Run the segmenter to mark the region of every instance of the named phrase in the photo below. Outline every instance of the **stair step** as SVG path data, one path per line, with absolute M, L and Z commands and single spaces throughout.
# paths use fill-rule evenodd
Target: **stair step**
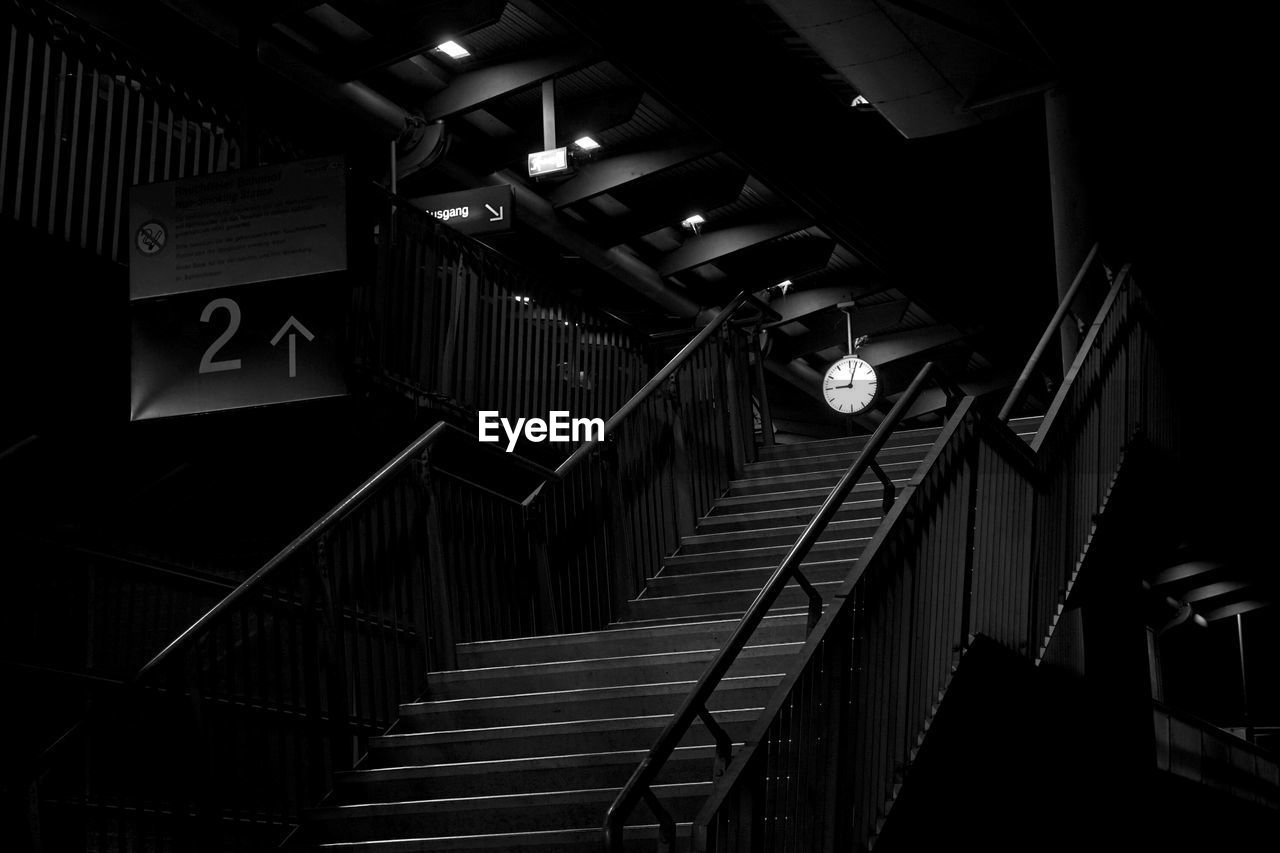
M 595 752 L 648 749 L 670 718 L 670 714 L 600 719 L 415 733 L 381 735 L 370 739 L 366 767 L 373 768 L 482 761 Z M 735 741 L 743 741 L 761 708 L 720 710 L 714 716 Z M 682 742 L 689 746 L 710 744 L 713 740 L 700 722 L 696 722 Z
M 801 473 L 759 477 L 750 477 L 731 480 L 727 494 L 731 497 L 738 497 L 789 491 L 801 488 L 823 488 L 828 492 L 849 468 L 845 466 Z M 906 482 L 919 466 L 921 460 L 907 462 L 895 462 L 881 465 L 882 469 L 891 480 Z M 875 472 L 867 470 L 859 480 L 859 484 L 873 484 L 882 489 L 880 482 Z
M 309 833 L 313 839 L 328 841 L 351 841 L 422 836 L 450 836 L 500 832 L 524 832 L 584 828 L 599 829 L 604 811 L 617 795 L 618 788 L 593 789 L 335 806 L 315 809 L 309 813 Z M 654 791 L 670 814 L 678 820 L 689 822 L 711 789 L 710 781 L 655 786 Z M 638 820 L 647 822 L 655 819 L 643 805 L 633 812 Z
M 707 518 L 725 514 L 803 508 L 816 510 L 830 493 L 836 479 L 832 479 L 830 484 L 825 486 L 813 486 L 811 481 L 802 477 L 790 490 L 769 491 L 756 494 L 726 495 L 716 501 Z M 858 500 L 872 499 L 879 501 L 883 494 L 883 485 L 873 477 L 859 482 L 850 492 L 847 503 L 851 504 Z M 891 478 L 899 494 L 911 479 L 909 474 Z
M 854 437 L 845 437 L 763 447 L 759 448 L 758 457 L 761 462 L 765 462 L 834 453 L 858 453 L 865 447 L 870 438 L 868 434 Z M 885 449 L 905 444 L 932 444 L 941 432 L 940 426 L 910 430 L 898 430 L 891 434 L 885 444 Z M 1033 438 L 1044 417 L 1040 415 L 1010 419 L 1009 427 L 1029 442 Z
M 723 592 L 739 590 L 761 590 L 778 566 L 771 565 L 761 568 L 728 570 L 691 574 L 658 575 L 649 582 L 642 598 L 647 599 Z M 826 561 L 806 561 L 802 566 L 802 573 L 813 584 L 840 582 L 857 566 L 857 559 Z
M 343 842 L 326 843 L 314 849 L 328 853 L 495 853 L 598 853 L 602 846 L 601 830 L 598 826 L 592 828 L 445 837 L 404 838 L 385 841 Z M 658 828 L 656 824 L 627 826 L 624 833 L 624 853 L 653 853 L 657 846 Z M 690 850 L 691 822 L 676 823 L 676 842 L 673 853 L 686 853 Z
M 666 559 L 658 576 L 687 575 L 736 569 L 776 568 L 794 544 L 795 536 L 791 541 L 781 544 L 690 554 L 678 554 Z M 874 529 L 863 528 L 862 535 L 855 535 L 845 538 L 815 542 L 809 553 L 809 558 L 814 562 L 856 559 L 871 539 Z
M 771 447 L 760 447 L 759 452 L 759 459 L 763 462 L 834 453 L 858 453 L 865 447 L 871 436 L 863 435 L 819 440 L 789 444 L 778 444 Z M 919 444 L 932 444 L 942 430 L 939 426 L 913 430 L 898 430 L 890 435 L 886 443 L 886 448 L 902 445 Z
M 686 623 L 691 617 L 683 616 L 666 616 L 615 622 L 610 625 L 607 630 L 626 630 L 659 627 Z M 776 605 L 769 610 L 766 618 L 777 617 L 799 618 L 803 624 L 807 614 L 807 608 L 803 606 L 780 606 Z M 742 618 L 744 612 L 719 612 L 714 614 L 707 614 L 696 618 L 732 621 L 736 625 Z
M 541 723 L 674 713 L 681 700 L 691 691 L 696 681 L 691 679 L 657 684 L 641 684 L 501 696 L 412 703 L 401 706 L 399 720 L 392 731 L 396 734 L 466 728 L 527 725 Z M 763 706 L 780 679 L 780 675 L 767 674 L 723 679 L 711 698 L 711 710 Z
M 338 774 L 335 779 L 334 805 L 420 799 L 426 794 L 436 798 L 483 796 L 494 794 L 587 788 L 621 787 L 648 752 L 646 748 L 618 751 L 526 758 L 352 770 Z M 669 783 L 705 781 L 711 778 L 714 760 L 714 745 L 677 747 L 659 774 L 659 783 Z
M 758 594 L 761 587 L 705 593 L 657 597 L 644 597 L 627 602 L 627 619 L 646 619 L 664 616 L 675 616 L 700 613 L 713 609 L 734 608 L 735 612 L 744 613 Z M 776 598 L 776 604 L 786 607 L 808 605 L 808 595 L 792 580 Z M 824 601 L 828 601 L 842 584 L 842 580 L 813 584 Z
M 722 647 L 738 622 L 738 618 L 699 620 L 683 618 L 669 624 L 614 626 L 598 631 L 461 644 L 457 647 L 460 668 L 469 669 L 496 666 L 622 656 L 629 654 L 650 654 Z M 800 641 L 804 639 L 805 621 L 803 613 L 767 617 L 752 636 L 755 641 L 763 644 Z
M 619 686 L 696 679 L 719 646 L 687 651 L 502 666 L 440 672 L 429 674 L 426 695 L 432 700 L 459 699 L 561 690 Z M 801 647 L 800 641 L 774 644 L 753 644 L 744 649 L 730 675 L 758 675 L 784 672 L 790 656 Z
M 683 537 L 677 555 L 682 556 L 761 547 L 793 545 L 805 528 L 805 524 L 759 527 L 755 529 L 713 533 L 704 533 Z M 878 514 L 867 518 L 838 520 L 830 522 L 816 541 L 822 542 L 871 536 L 880 523 L 882 517 Z
M 802 456 L 749 463 L 744 466 L 744 473 L 750 477 L 761 477 L 835 469 L 847 469 L 855 461 L 860 451 L 848 449 Z M 913 462 L 917 464 L 925 458 L 933 442 L 932 440 L 918 444 L 906 443 L 884 447 L 876 456 L 876 460 L 882 467 L 890 463 Z
M 806 525 L 812 518 L 821 504 L 820 500 L 810 505 L 777 509 L 706 515 L 698 523 L 698 535 L 799 525 Z M 851 520 L 873 518 L 879 520 L 882 516 L 882 496 L 878 496 L 854 501 L 848 499 L 833 517 L 832 523 Z

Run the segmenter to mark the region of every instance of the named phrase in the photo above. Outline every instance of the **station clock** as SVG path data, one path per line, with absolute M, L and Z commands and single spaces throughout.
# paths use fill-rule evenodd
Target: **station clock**
M 872 365 L 855 355 L 849 355 L 838 360 L 829 367 L 823 379 L 822 390 L 824 399 L 834 411 L 847 415 L 856 415 L 866 411 L 875 403 L 879 393 L 878 377 Z

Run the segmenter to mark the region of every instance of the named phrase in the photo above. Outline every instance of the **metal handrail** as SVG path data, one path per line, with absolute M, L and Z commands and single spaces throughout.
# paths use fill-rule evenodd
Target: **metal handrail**
M 1089 270 L 1098 254 L 1099 244 L 1095 242 L 1080 267 L 1070 287 L 1061 300 L 1053 316 L 1028 360 L 998 415 L 1000 422 L 1007 422 L 1024 391 L 1025 387 L 1066 316 L 1070 312 L 1071 306 Z
M 440 420 L 428 429 L 291 541 L 203 615 L 185 629 L 147 662 L 125 684 L 129 687 L 137 687 L 174 657 L 238 602 L 257 591 L 276 570 L 326 530 L 379 490 L 391 477 L 417 458 L 448 432 L 476 438 L 455 425 Z M 745 289 L 727 305 L 604 424 L 603 435 L 607 437 L 681 366 L 746 302 L 755 298 Z M 542 480 L 522 503 L 529 503 L 547 482 L 562 480 L 579 465 L 600 441 L 594 440 L 583 443 L 554 470 L 517 456 L 477 443 L 480 448 L 494 453 L 507 462 L 539 476 Z M 40 753 L 26 778 L 39 774 L 51 756 L 78 733 L 88 718 L 82 717 Z
M 709 338 L 747 301 L 754 298 L 749 291 L 744 290 L 732 300 L 705 326 L 662 368 L 605 422 L 602 432 L 606 437 L 674 374 L 703 343 Z M 587 441 L 580 445 L 555 469 L 556 478 L 562 478 L 575 468 L 599 441 Z
M 800 572 L 800 565 L 859 480 L 875 464 L 875 457 L 936 370 L 934 362 L 928 362 L 920 370 L 851 465 L 842 476 L 749 607 L 724 646 L 708 666 L 608 809 L 604 824 L 605 847 L 608 853 L 622 852 L 624 820 L 642 798 L 659 819 L 661 838 L 669 850 L 674 842 L 674 823 L 651 790 L 651 785 L 696 718 L 702 719 L 716 741 L 717 771 L 727 766 L 731 758 L 731 744 L 727 735 L 714 719 L 707 707 L 707 701 L 787 583 L 794 577 L 810 595 L 808 631 L 813 629 L 821 612 L 821 598 L 817 598 L 816 614 L 814 606 L 816 592 Z M 949 397 L 953 395 L 953 385 L 944 380 L 942 384 Z

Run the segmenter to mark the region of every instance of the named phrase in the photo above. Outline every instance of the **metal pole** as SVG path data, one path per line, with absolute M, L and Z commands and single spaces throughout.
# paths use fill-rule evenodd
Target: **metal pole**
M 397 147 L 397 140 L 391 140 L 389 144 L 390 156 L 390 192 L 395 196 L 398 192 Z
M 1237 632 L 1243 711 L 1243 717 L 1245 724 L 1245 736 L 1249 741 L 1253 740 L 1250 722 L 1245 655 L 1243 641 L 1242 614 L 1236 613 Z
M 555 84 L 555 78 L 550 78 L 542 82 L 542 104 L 543 144 L 544 150 L 550 150 L 556 148 Z

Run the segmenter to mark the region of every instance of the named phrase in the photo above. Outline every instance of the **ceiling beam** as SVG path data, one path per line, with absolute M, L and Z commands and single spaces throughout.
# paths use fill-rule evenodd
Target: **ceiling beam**
M 551 203 L 558 209 L 619 188 L 661 171 L 715 152 L 718 147 L 714 143 L 700 142 L 671 147 L 619 155 L 591 163 L 581 168 L 576 176 L 558 187 L 550 196 Z
M 1273 601 L 1262 599 L 1252 599 L 1227 605 L 1201 614 L 1209 623 L 1255 610 L 1271 605 Z
M 863 345 L 860 350 L 860 356 L 874 366 L 879 367 L 903 360 L 938 348 L 962 339 L 962 333 L 952 326 L 938 325 L 894 334 L 879 338 Z
M 1243 591 L 1248 593 L 1238 598 L 1246 598 L 1255 597 L 1259 591 L 1246 581 L 1242 580 L 1225 580 L 1196 587 L 1185 592 L 1181 596 L 1182 600 L 1195 606 L 1199 609 L 1210 608 L 1233 602 L 1227 601 L 1225 597 L 1238 594 Z
M 355 46 L 334 62 L 334 75 L 344 82 L 353 80 L 417 54 L 431 50 L 446 41 L 495 23 L 500 19 L 507 4 L 505 0 L 437 0 L 428 3 L 420 1 L 411 5 L 412 14 L 392 16 L 377 29 L 386 33 Z
M 615 197 L 631 208 L 631 212 L 594 224 L 595 234 L 600 241 L 611 246 L 637 239 L 665 226 L 678 227 L 678 223 L 691 212 L 712 209 L 732 203 L 740 197 L 748 176 L 744 170 L 730 167 L 709 170 L 706 174 L 684 176 L 679 180 L 669 180 L 663 175 L 656 176 L 637 185 L 633 191 Z M 646 188 L 651 184 L 655 184 L 653 193 L 641 192 L 641 186 Z
M 1217 573 L 1222 573 L 1225 567 L 1222 562 L 1205 560 L 1192 560 L 1183 562 L 1160 571 L 1151 581 L 1153 587 L 1166 594 L 1172 594 L 1171 589 L 1181 590 L 1208 581 Z
M 805 320 L 815 314 L 829 310 L 833 305 L 854 299 L 859 286 L 852 283 L 802 289 L 792 289 L 785 295 L 773 298 L 769 304 L 782 318 L 769 324 L 770 328 L 783 328 L 790 331 L 789 323 Z
M 669 277 L 705 264 L 714 262 L 751 247 L 795 232 L 810 226 L 810 220 L 793 217 L 782 217 L 753 224 L 730 227 L 701 234 L 688 240 L 679 248 L 662 258 L 656 267 L 660 275 Z
M 544 80 L 572 72 L 588 65 L 594 61 L 590 54 L 580 50 L 569 50 L 504 63 L 461 73 L 455 77 L 445 89 L 431 96 L 423 106 L 423 118 L 427 121 L 439 120 L 471 111 L 497 99 L 539 84 Z
M 245 2 L 247 17 L 258 24 L 264 26 L 268 26 L 289 17 L 309 10 L 322 4 L 323 0 L 257 0 L 251 3 Z
M 800 277 L 827 268 L 836 245 L 832 238 L 806 235 L 789 239 L 772 241 L 755 246 L 721 260 L 716 264 L 730 280 L 736 292 L 742 289 L 758 290 L 770 287 L 782 281 Z
M 770 353 L 781 359 L 788 360 L 847 342 L 848 331 L 845 317 L 842 312 L 831 310 L 828 314 L 818 315 L 811 314 L 805 324 L 811 328 L 793 335 L 785 334 L 783 329 L 770 330 L 771 348 Z M 869 335 L 897 325 L 905 314 L 910 301 L 906 299 L 854 309 L 851 317 L 854 336 Z M 834 308 L 838 301 L 827 303 L 827 309 Z M 799 323 L 786 328 L 800 328 Z M 776 302 L 770 305 L 776 308 Z

